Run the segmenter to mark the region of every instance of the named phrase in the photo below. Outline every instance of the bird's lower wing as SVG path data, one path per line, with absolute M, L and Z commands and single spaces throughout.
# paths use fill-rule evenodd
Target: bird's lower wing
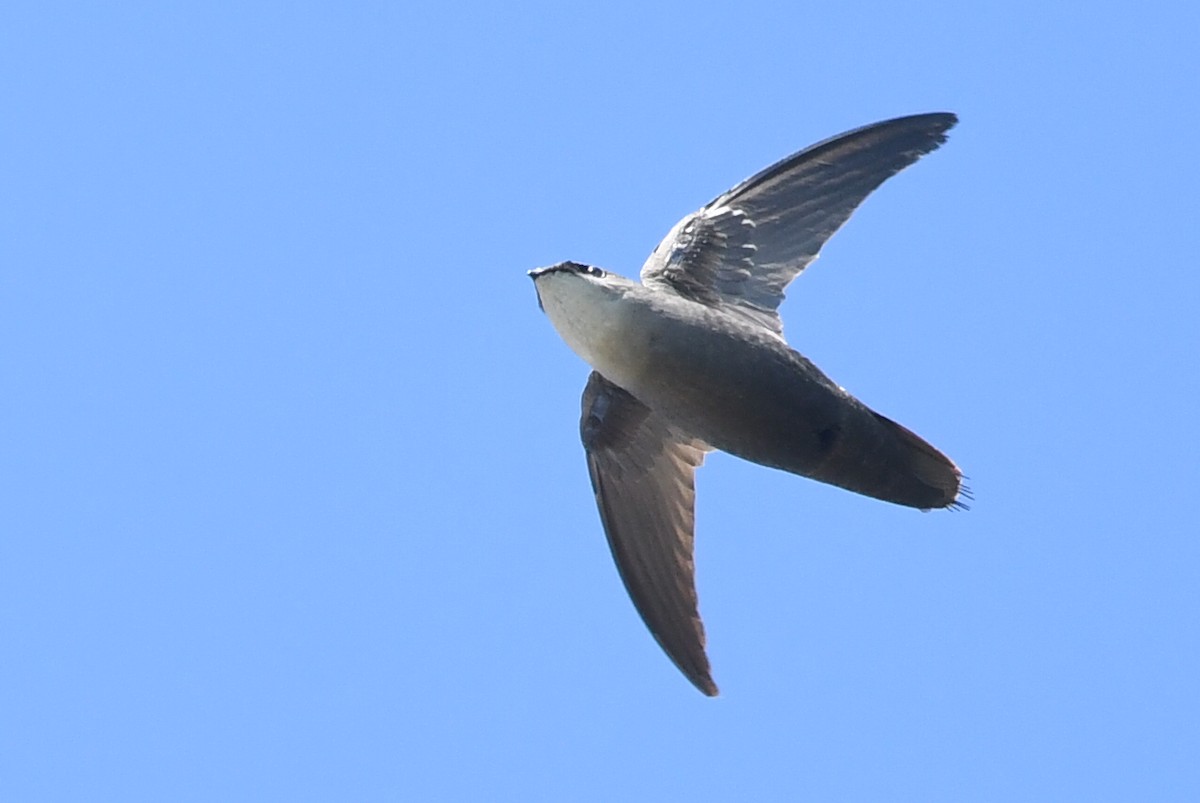
M 698 610 L 694 581 L 693 546 L 694 518 L 694 471 L 702 462 L 708 446 L 680 432 L 624 390 L 593 371 L 582 398 L 581 436 L 586 450 L 590 476 L 607 539 L 622 580 L 640 616 L 665 652 L 694 685 L 707 695 L 717 694 L 704 648 L 706 638 Z

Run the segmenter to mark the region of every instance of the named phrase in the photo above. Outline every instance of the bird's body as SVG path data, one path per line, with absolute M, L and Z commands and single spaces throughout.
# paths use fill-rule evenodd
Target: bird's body
M 819 248 L 875 186 L 941 142 L 953 115 L 923 115 L 870 126 L 814 146 L 760 173 L 679 223 L 646 262 L 641 283 L 570 261 L 532 272 L 541 306 L 568 345 L 595 369 L 584 395 L 581 431 L 605 530 L 625 583 L 646 623 L 670 656 L 700 689 L 713 695 L 692 578 L 693 472 L 711 448 L 907 507 L 926 509 L 958 505 L 962 476 L 955 464 L 922 439 L 859 402 L 785 342 L 776 311 L 787 283 L 816 257 Z

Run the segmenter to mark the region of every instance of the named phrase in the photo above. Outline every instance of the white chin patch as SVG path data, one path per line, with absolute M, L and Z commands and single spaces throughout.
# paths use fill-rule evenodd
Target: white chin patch
M 538 285 L 543 308 L 557 331 L 571 349 L 594 368 L 604 373 L 616 367 L 612 361 L 620 359 L 614 347 L 620 331 L 619 308 L 620 295 L 598 281 L 572 273 L 556 272 L 539 278 Z

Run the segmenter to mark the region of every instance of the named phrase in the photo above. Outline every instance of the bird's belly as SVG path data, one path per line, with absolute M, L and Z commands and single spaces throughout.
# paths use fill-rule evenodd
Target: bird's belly
M 864 408 L 799 354 L 773 341 L 742 338 L 733 333 L 714 333 L 708 330 L 682 338 L 665 338 L 648 344 L 646 365 L 635 388 L 628 388 L 644 403 L 668 417 L 682 429 L 721 450 L 757 463 L 809 475 L 818 467 L 838 433 Z
M 735 331 L 716 332 L 694 330 L 682 343 L 678 337 L 661 337 L 647 344 L 645 367 L 636 385 L 625 389 L 685 432 L 715 448 L 756 463 L 794 473 L 891 502 L 924 509 L 949 505 L 957 499 L 961 475 L 954 463 L 916 435 L 879 415 L 835 384 L 807 359 L 780 343 Z

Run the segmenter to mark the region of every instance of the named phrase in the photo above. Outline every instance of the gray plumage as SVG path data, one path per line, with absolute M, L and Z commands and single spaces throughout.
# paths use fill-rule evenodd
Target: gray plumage
M 961 506 L 961 473 L 952 461 L 915 434 L 864 406 L 786 344 L 777 311 L 788 283 L 816 258 L 822 246 L 876 186 L 940 145 L 957 118 L 950 114 L 925 114 L 878 123 L 824 141 L 765 169 L 678 223 L 646 261 L 640 283 L 571 261 L 532 271 L 541 306 L 568 344 L 594 368 L 583 394 L 581 435 L 604 529 L 619 572 L 639 613 L 665 652 L 702 692 L 715 696 L 693 584 L 694 472 L 711 448 L 893 503 L 923 509 Z

